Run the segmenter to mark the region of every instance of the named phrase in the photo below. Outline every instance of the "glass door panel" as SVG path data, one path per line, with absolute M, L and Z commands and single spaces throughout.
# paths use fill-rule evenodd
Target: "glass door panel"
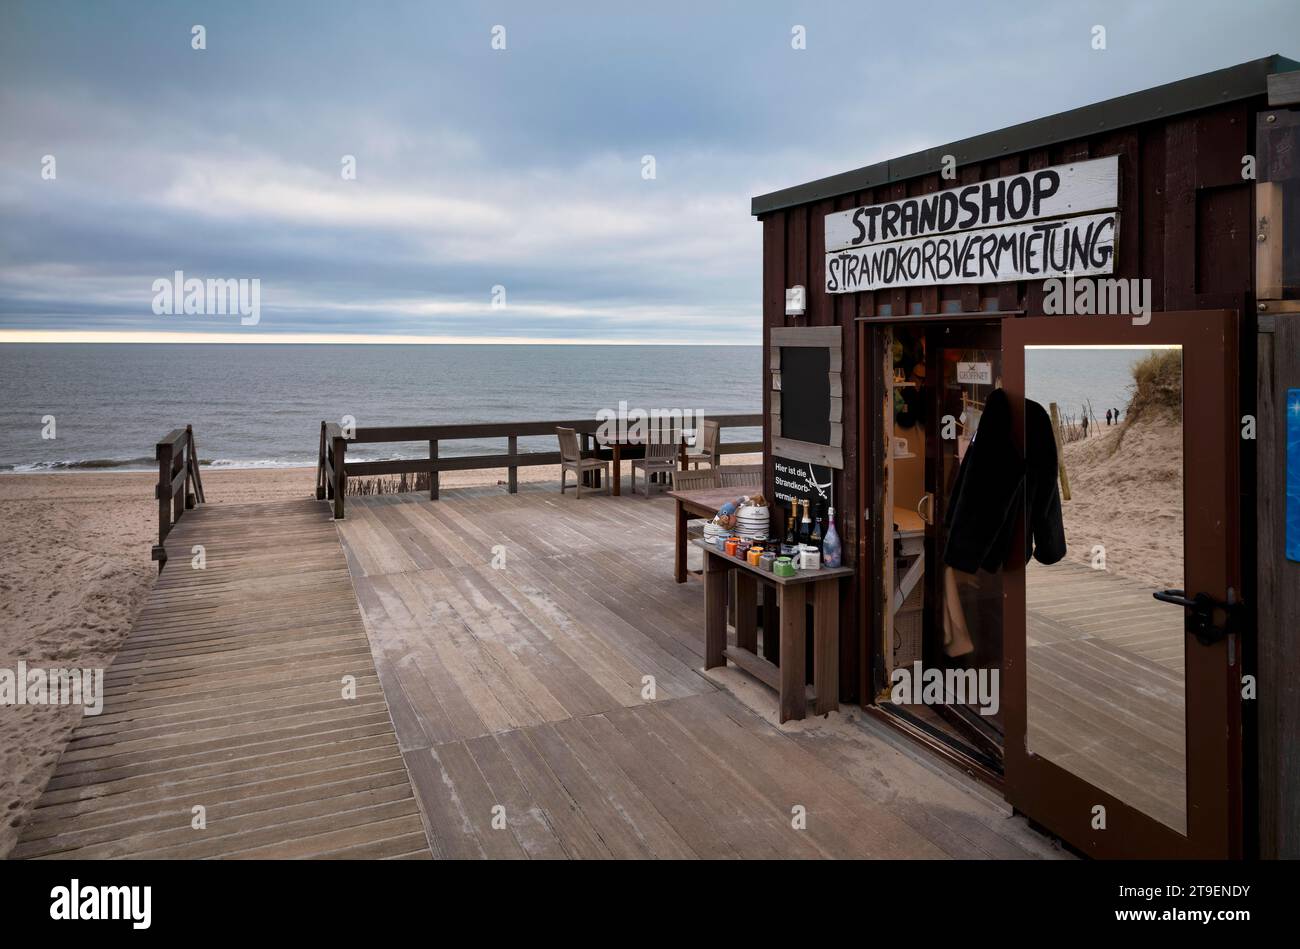
M 1182 346 L 1025 346 L 1025 395 L 1048 410 L 1057 443 L 1062 516 L 1068 551 L 1064 559 L 1048 566 L 1031 560 L 1025 570 L 1026 648 L 1026 746 L 1029 754 L 1042 757 L 1184 835 L 1187 815 L 1184 619 L 1182 612 L 1152 598 L 1155 591 L 1184 588 L 1184 555 Z

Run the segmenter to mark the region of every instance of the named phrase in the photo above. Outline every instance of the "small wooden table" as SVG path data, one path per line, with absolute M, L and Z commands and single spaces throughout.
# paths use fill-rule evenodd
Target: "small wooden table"
M 736 487 L 721 487 L 667 492 L 676 502 L 676 521 L 674 575 L 677 583 L 687 582 L 687 525 L 691 519 L 711 520 L 722 506 L 743 496 L 746 491 Z
M 779 692 L 779 723 L 805 718 L 808 698 L 806 687 L 805 605 L 813 605 L 813 695 L 816 715 L 838 709 L 839 580 L 855 573 L 851 567 L 798 571 L 794 577 L 781 577 L 751 565 L 742 558 L 729 556 L 701 539 L 694 541 L 705 553 L 706 642 L 705 669 L 723 666 L 729 661 Z M 757 585 L 773 585 L 779 592 L 779 665 L 757 654 Z M 736 646 L 727 646 L 727 575 L 736 571 Z
M 611 449 L 612 475 L 611 495 L 616 496 L 621 496 L 621 472 L 622 448 L 624 444 L 633 445 L 639 445 L 643 443 L 622 442 L 617 440 L 612 440 L 600 444 L 601 448 L 607 448 Z M 682 471 L 687 470 L 686 447 L 684 439 L 678 446 L 678 454 L 679 466 Z

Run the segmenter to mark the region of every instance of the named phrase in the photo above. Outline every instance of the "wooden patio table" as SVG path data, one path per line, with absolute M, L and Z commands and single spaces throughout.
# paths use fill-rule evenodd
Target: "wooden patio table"
M 676 503 L 676 521 L 674 569 L 676 582 L 683 583 L 687 581 L 687 556 L 686 547 L 688 522 L 693 519 L 711 520 L 722 506 L 743 496 L 745 490 L 735 487 L 721 487 L 668 492 L 668 496 L 674 498 Z
M 622 449 L 625 444 L 631 446 L 643 446 L 643 442 L 610 440 L 597 443 L 600 448 L 609 448 L 611 452 L 611 469 L 613 482 L 611 486 L 611 495 L 616 496 L 621 496 L 621 471 Z M 678 463 L 681 470 L 687 470 L 686 449 L 684 435 L 678 446 Z
M 813 607 L 813 693 L 816 715 L 838 709 L 838 684 L 839 580 L 855 572 L 848 567 L 801 570 L 792 577 L 781 577 L 725 553 L 703 540 L 693 541 L 705 552 L 705 669 L 723 666 L 729 661 L 779 692 L 779 723 L 805 718 L 808 696 L 806 687 L 805 604 Z M 779 664 L 757 654 L 757 585 L 774 585 L 779 592 Z M 727 575 L 736 571 L 735 646 L 727 646 Z

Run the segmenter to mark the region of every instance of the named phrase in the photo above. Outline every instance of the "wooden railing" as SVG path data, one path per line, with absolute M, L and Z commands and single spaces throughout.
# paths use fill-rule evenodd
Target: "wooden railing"
M 158 504 L 158 543 L 152 549 L 152 559 L 158 562 L 160 573 L 167 559 L 165 541 L 172 527 L 183 515 L 185 510 L 205 501 L 192 427 L 188 425 L 183 429 L 175 429 L 156 445 L 156 457 L 159 467 L 159 479 L 154 491 Z
M 430 473 L 430 500 L 439 499 L 439 472 L 448 471 L 506 468 L 508 472 L 508 492 L 517 493 L 517 468 L 530 466 L 559 465 L 561 458 L 558 450 L 518 452 L 518 438 L 529 436 L 555 436 L 556 427 L 572 428 L 582 436 L 587 447 L 584 454 L 610 455 L 608 447 L 596 444 L 596 434 L 604 422 L 591 419 L 414 426 L 358 427 L 346 438 L 340 424 L 321 421 L 316 498 L 332 501 L 335 518 L 343 518 L 348 477 Z M 357 462 L 347 460 L 348 444 L 399 443 L 428 442 L 428 457 Z M 439 457 L 440 444 L 448 441 L 504 437 L 507 450 L 502 454 Z M 762 427 L 762 414 L 706 415 L 707 420 L 717 422 L 721 428 Z M 761 452 L 762 441 L 746 442 L 720 442 L 721 454 Z M 636 457 L 635 451 L 624 454 L 624 458 Z

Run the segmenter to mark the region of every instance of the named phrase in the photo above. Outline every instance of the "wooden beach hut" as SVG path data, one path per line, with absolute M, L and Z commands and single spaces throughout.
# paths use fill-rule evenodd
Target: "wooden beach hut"
M 835 509 L 853 577 L 840 585 L 839 700 L 862 708 L 1000 789 L 1011 804 L 1085 853 L 1108 857 L 1300 857 L 1300 657 L 1294 632 L 1300 615 L 1300 564 L 1286 555 L 1300 500 L 1286 495 L 1300 461 L 1287 455 L 1285 400 L 1300 387 L 1300 63 L 1276 55 L 755 197 L 751 209 L 763 229 L 765 491 L 781 505 L 802 497 Z M 1020 474 L 1030 494 L 1035 458 L 1047 458 L 1037 412 L 1076 365 L 1086 376 L 1090 359 L 1171 352 L 1180 388 L 1161 424 L 1177 463 L 1176 486 L 1151 505 L 1170 529 L 1160 553 L 1120 555 L 1156 529 L 1087 513 L 1088 491 L 1079 484 L 1061 507 L 1068 553 L 1050 564 L 1019 555 L 1026 531 L 1045 550 L 1044 526 L 1017 494 L 977 565 L 957 549 L 981 536 L 979 519 Z M 1127 492 L 1157 494 L 1135 468 Z M 931 701 L 913 679 L 940 673 Z

